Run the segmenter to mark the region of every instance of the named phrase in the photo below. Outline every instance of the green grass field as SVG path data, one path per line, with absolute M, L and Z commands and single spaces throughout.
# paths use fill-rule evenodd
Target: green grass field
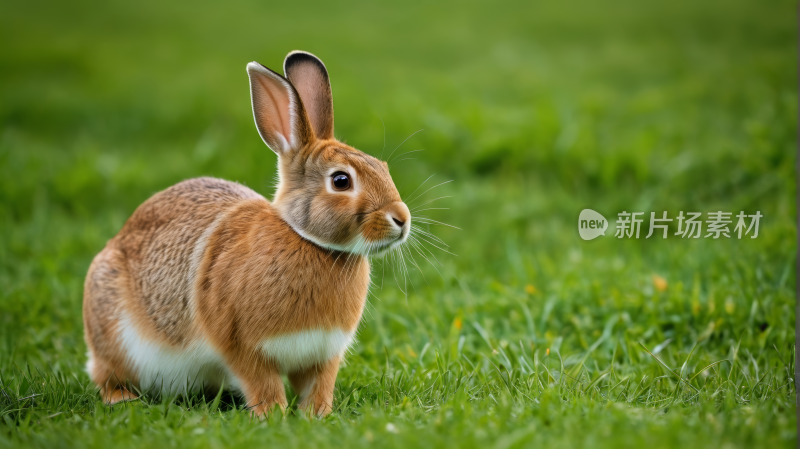
M 0 6 L 0 447 L 253 447 L 668 447 L 793 447 L 797 446 L 795 370 L 797 51 L 796 2 L 708 1 L 697 2 L 456 2 L 446 5 L 406 2 L 266 6 L 261 2 L 8 2 Z M 325 60 L 333 81 L 337 137 L 364 151 L 384 158 L 415 131 L 396 153 L 425 149 L 397 159 L 390 170 L 407 201 L 428 187 L 453 179 L 410 202 L 416 206 L 437 198 L 422 215 L 459 227 L 430 226 L 455 256 L 431 246 L 433 265 L 409 247 L 408 285 L 392 259 L 374 261 L 374 287 L 357 341 L 339 374 L 333 415 L 311 421 L 294 409 L 263 422 L 251 419 L 236 396 L 153 398 L 106 408 L 83 370 L 86 359 L 81 316 L 82 284 L 89 263 L 138 205 L 154 193 L 186 178 L 209 175 L 240 182 L 271 196 L 276 157 L 257 136 L 250 109 L 245 63 L 255 60 L 278 70 L 287 51 L 308 49 Z M 615 219 L 617 212 L 741 211 L 762 213 L 758 239 L 647 239 L 578 238 L 577 214 L 587 206 Z

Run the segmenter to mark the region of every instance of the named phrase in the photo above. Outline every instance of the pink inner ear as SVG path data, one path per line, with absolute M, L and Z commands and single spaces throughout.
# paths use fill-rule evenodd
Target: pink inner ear
M 254 82 L 252 89 L 254 115 L 261 135 L 274 150 L 287 151 L 292 139 L 292 132 L 290 114 L 290 99 L 288 89 L 278 80 L 257 71 L 253 70 L 251 76 Z
M 286 73 L 302 100 L 307 115 L 317 138 L 326 139 L 333 138 L 333 118 L 332 101 L 329 81 L 320 70 L 311 63 L 304 62 L 292 67 L 291 73 Z

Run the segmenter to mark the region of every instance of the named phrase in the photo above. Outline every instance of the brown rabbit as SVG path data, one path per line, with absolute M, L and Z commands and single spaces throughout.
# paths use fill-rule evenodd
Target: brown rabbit
M 273 202 L 240 184 L 212 178 L 189 179 L 154 195 L 138 208 L 118 233 L 94 259 L 86 277 L 83 307 L 86 343 L 89 349 L 88 372 L 107 404 L 137 397 L 131 390 L 158 391 L 169 394 L 225 385 L 241 392 L 252 410 L 261 416 L 277 405 L 284 409 L 287 404 L 281 374 L 286 374 L 301 398 L 300 407 L 321 416 L 331 412 L 334 386 L 341 358 L 353 339 L 362 314 L 370 281 L 369 257 L 404 243 L 410 231 L 410 214 L 391 179 L 386 163 L 335 140 L 331 89 L 327 71 L 320 59 L 306 52 L 290 52 L 284 63 L 284 77 L 255 62 L 247 64 L 255 124 L 264 142 L 278 154 L 279 185 Z

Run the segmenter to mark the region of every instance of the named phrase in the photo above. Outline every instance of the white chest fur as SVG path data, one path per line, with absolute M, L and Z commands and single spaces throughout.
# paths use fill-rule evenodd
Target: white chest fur
M 337 328 L 328 330 L 321 329 L 305 330 L 271 337 L 262 341 L 261 348 L 264 354 L 278 364 L 281 372 L 286 373 L 327 361 L 334 357 L 343 355 L 353 340 L 354 334 Z

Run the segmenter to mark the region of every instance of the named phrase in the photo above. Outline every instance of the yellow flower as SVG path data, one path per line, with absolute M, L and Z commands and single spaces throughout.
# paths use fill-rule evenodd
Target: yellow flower
M 460 317 L 456 317 L 453 323 L 453 324 L 458 330 L 462 329 L 462 320 Z
M 667 280 L 660 276 L 655 274 L 651 276 L 654 287 L 660 292 L 662 292 L 666 290 L 668 286 Z
M 533 295 L 534 294 L 537 292 L 536 288 L 532 285 L 531 284 L 527 284 L 525 287 L 525 291 L 529 294 Z
M 732 297 L 728 296 L 725 301 L 725 309 L 728 314 L 733 314 L 733 313 L 735 309 L 735 304 Z

